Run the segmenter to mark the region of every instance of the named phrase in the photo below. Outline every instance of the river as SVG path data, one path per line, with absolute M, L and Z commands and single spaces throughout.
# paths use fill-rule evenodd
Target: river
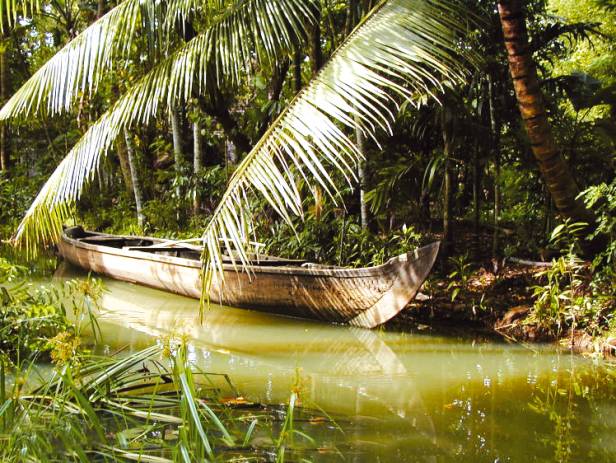
M 105 279 L 106 288 L 99 317 L 103 335 L 101 349 L 109 353 L 121 347 L 133 352 L 171 336 L 185 336 L 189 341 L 190 361 L 205 371 L 228 374 L 240 394 L 252 401 L 275 404 L 287 401 L 293 387 L 301 389 L 302 406 L 330 413 L 339 427 L 316 422 L 304 427 L 321 451 L 310 457 L 315 461 L 392 462 L 511 462 L 542 461 L 601 462 L 616 461 L 616 373 L 605 364 L 546 345 L 525 346 L 421 334 L 362 329 L 316 323 L 226 307 L 211 306 L 200 323 L 198 301 L 126 283 Z

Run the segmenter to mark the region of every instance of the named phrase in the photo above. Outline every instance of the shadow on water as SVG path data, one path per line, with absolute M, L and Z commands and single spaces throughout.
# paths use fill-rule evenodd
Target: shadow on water
M 205 370 L 228 374 L 240 392 L 251 400 L 270 403 L 282 403 L 286 400 L 299 372 L 305 405 L 319 407 L 337 417 L 343 433 L 316 424 L 306 431 L 325 447 L 336 446 L 345 456 L 344 461 L 459 461 L 488 462 L 501 461 L 616 461 L 616 373 L 608 366 L 546 346 L 525 347 L 465 339 L 382 331 L 373 331 L 294 320 L 246 310 L 214 306 L 206 312 L 204 325 L 199 324 L 199 302 L 151 289 L 105 279 L 106 289 L 99 318 L 106 348 L 111 351 L 125 345 L 132 351 L 148 346 L 162 338 L 181 335 L 189 338 L 189 360 Z M 340 456 L 325 455 L 314 457 L 319 461 L 341 460 Z M 56 277 L 75 276 L 75 270 L 63 268 Z

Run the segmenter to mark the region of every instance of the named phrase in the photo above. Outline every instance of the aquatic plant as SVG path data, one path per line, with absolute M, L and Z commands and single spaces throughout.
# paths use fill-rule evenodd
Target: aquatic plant
M 99 332 L 94 312 L 97 308 L 104 289 L 101 281 L 92 277 L 76 280 L 70 280 L 58 285 L 34 285 L 28 282 L 30 275 L 28 269 L 0 257 L 0 350 L 7 359 L 19 365 L 24 361 L 38 357 L 41 361 L 51 352 L 52 357 L 56 353 L 59 358 L 70 358 L 74 355 L 67 352 L 60 354 L 59 349 L 69 341 L 74 344 L 84 328 L 88 328 L 97 336 Z M 75 319 L 76 323 L 71 322 L 71 316 Z
M 190 363 L 187 343 L 180 341 L 169 340 L 124 357 L 109 358 L 78 352 L 79 361 L 60 363 L 48 377 L 37 375 L 37 365 L 31 362 L 12 372 L 13 381 L 8 379 L 7 368 L 3 363 L 0 372 L 0 438 L 4 443 L 0 450 L 0 461 L 117 461 L 168 462 L 219 461 L 231 458 L 269 460 L 272 454 L 280 462 L 289 450 L 299 456 L 305 449 L 294 449 L 288 434 L 305 434 L 293 427 L 294 416 L 298 414 L 296 390 L 292 392 L 288 407 L 284 409 L 252 403 L 240 397 L 227 376 L 202 371 Z M 273 431 L 280 420 L 284 423 L 279 433 Z M 224 399 L 223 394 L 231 394 L 232 398 Z M 264 435 L 272 435 L 272 439 L 262 439 Z

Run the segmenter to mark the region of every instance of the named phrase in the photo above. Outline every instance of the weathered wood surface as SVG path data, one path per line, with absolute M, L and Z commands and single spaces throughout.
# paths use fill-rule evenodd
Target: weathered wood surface
M 353 325 L 368 328 L 376 327 L 399 313 L 416 294 L 431 270 L 438 252 L 439 243 L 434 243 L 414 251 L 398 256 L 379 266 L 359 269 L 289 266 L 253 265 L 243 272 L 237 272 L 231 264 L 224 266 L 224 290 L 221 292 L 221 281 L 213 281 L 209 299 L 226 305 L 265 311 L 278 314 Z M 84 232 L 79 228 L 67 229 L 58 245 L 59 254 L 74 265 L 121 280 L 148 286 L 195 298 L 200 298 L 202 288 L 200 276 L 201 264 L 195 251 L 170 248 L 151 253 L 142 246 L 162 244 L 166 240 L 144 237 L 117 236 Z

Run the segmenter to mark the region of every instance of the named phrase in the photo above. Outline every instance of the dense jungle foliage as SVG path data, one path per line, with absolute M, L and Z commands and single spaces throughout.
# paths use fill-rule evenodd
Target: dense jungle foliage
M 243 206 L 255 213 L 254 234 L 270 253 L 341 265 L 374 265 L 436 237 L 443 240 L 440 275 L 459 282 L 446 286 L 458 296 L 468 283 L 466 274 L 483 267 L 498 275 L 503 258 L 512 256 L 557 263 L 538 279 L 531 316 L 558 332 L 581 326 L 592 326 L 595 333 L 616 329 L 614 317 L 616 169 L 616 8 L 607 0 L 530 0 L 523 3 L 530 45 L 555 142 L 568 165 L 583 202 L 594 215 L 587 227 L 563 217 L 536 163 L 512 83 L 496 2 L 462 0 L 458 6 L 472 17 L 462 43 L 479 57 L 466 66 L 464 82 L 444 86 L 433 99 L 424 91 L 416 101 L 402 103 L 389 132 L 382 126 L 367 134 L 343 128 L 366 158 L 348 184 L 343 170 L 329 170 L 340 196 L 328 193 L 322 183 L 299 180 L 295 187 L 301 192 L 303 216 L 282 217 L 269 198 L 251 196 Z M 69 220 L 87 227 L 117 233 L 137 233 L 173 237 L 199 236 L 214 214 L 237 167 L 268 130 L 301 89 L 306 88 L 358 24 L 357 35 L 376 2 L 360 0 L 308 2 L 316 21 L 306 24 L 306 33 L 280 38 L 281 44 L 248 40 L 242 47 L 257 47 L 247 59 L 249 73 L 215 64 L 215 72 L 226 69 L 232 77 L 211 79 L 171 108 L 160 105 L 144 110 L 134 96 L 135 111 L 153 113 L 119 129 L 98 169 L 92 174 Z M 241 11 L 239 4 L 210 4 L 212 14 L 178 13 L 178 24 L 164 31 L 170 36 L 159 40 L 147 26 L 124 45 L 121 55 L 111 57 L 110 70 L 92 81 L 94 92 L 75 87 L 72 104 L 61 110 L 42 97 L 6 111 L 1 130 L 0 237 L 9 241 L 36 195 L 60 161 L 121 96 L 131 90 L 177 50 Z M 113 1 L 77 2 L 42 2 L 41 8 L 4 24 L 0 62 L 0 97 L 4 103 L 54 55 L 95 21 L 101 21 L 124 5 Z M 377 104 L 355 94 L 357 106 Z
M 330 435 L 341 430 L 331 417 L 304 407 L 299 377 L 284 406 L 248 403 L 225 375 L 202 371 L 188 362 L 185 342 L 168 339 L 140 352 L 99 356 L 85 340 L 97 339 L 98 326 L 94 313 L 105 288 L 94 278 L 48 283 L 57 262 L 51 244 L 62 222 L 113 233 L 144 234 L 177 238 L 225 235 L 235 242 L 244 226 L 267 253 L 350 267 L 374 265 L 436 239 L 442 241 L 439 265 L 423 289 L 430 324 L 440 309 L 494 327 L 510 339 L 571 339 L 570 348 L 586 335 L 595 351 L 616 353 L 616 7 L 611 0 L 384 0 L 137 0 L 44 0 L 0 1 L 0 312 L 0 460 L 5 461 L 263 461 L 308 460 L 316 455 L 340 453 L 334 446 L 318 446 L 309 434 L 314 425 L 325 424 Z M 564 419 L 555 409 L 572 407 L 573 397 L 606 394 L 591 377 L 574 378 L 566 394 L 557 380 L 530 407 L 562 428 L 555 455 L 571 453 L 572 412 Z M 514 23 L 521 19 L 528 29 L 528 45 Z M 613 398 L 613 370 L 605 369 L 609 394 Z M 527 76 L 529 64 L 537 68 L 538 82 Z

